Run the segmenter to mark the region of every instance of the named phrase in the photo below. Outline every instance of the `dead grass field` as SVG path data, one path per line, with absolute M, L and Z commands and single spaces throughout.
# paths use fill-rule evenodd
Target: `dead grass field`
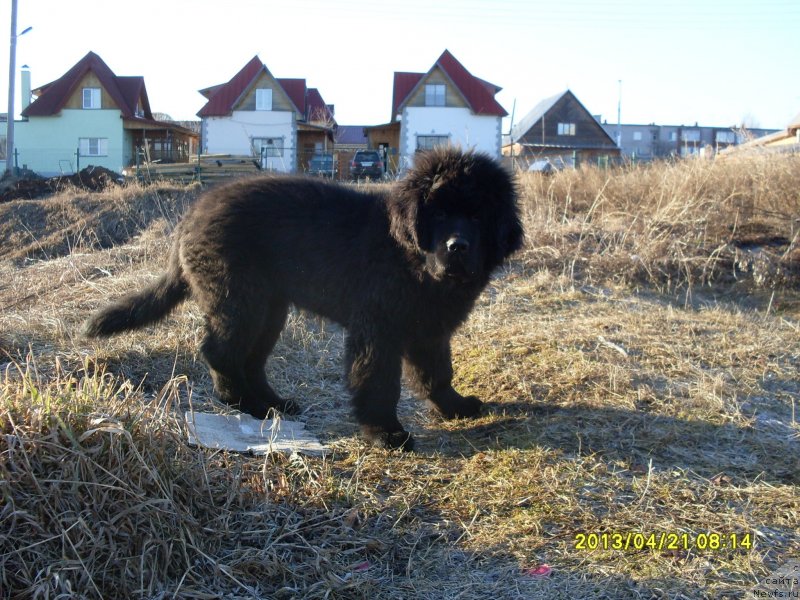
M 457 388 L 491 401 L 488 412 L 476 421 L 442 422 L 404 392 L 401 417 L 417 438 L 418 452 L 407 454 L 368 447 L 358 437 L 341 379 L 342 330 L 308 315 L 294 313 L 267 368 L 279 392 L 304 400 L 304 422 L 335 450 L 328 458 L 272 456 L 257 458 L 188 447 L 180 414 L 188 407 L 226 411 L 211 399 L 210 380 L 196 353 L 202 315 L 190 301 L 159 327 L 93 344 L 76 336 L 80 322 L 99 304 L 154 277 L 164 262 L 168 232 L 199 189 L 165 186 L 119 188 L 96 195 L 70 191 L 46 200 L 0 204 L 0 598 L 500 598 L 740 598 L 767 575 L 800 554 L 800 376 L 800 157 L 752 157 L 611 171 L 586 170 L 520 177 L 528 245 L 492 283 L 454 344 Z M 750 547 L 727 548 L 733 539 Z M 575 547 L 586 538 L 593 549 Z

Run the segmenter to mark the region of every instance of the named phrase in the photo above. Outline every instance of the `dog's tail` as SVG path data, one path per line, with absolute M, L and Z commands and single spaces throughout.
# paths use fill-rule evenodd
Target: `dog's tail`
M 83 328 L 83 334 L 88 337 L 105 337 L 124 331 L 137 329 L 156 322 L 168 315 L 172 309 L 189 296 L 190 290 L 182 271 L 178 257 L 177 246 L 172 251 L 168 270 L 155 282 L 143 290 L 126 295 L 116 302 L 98 311 L 87 320 Z

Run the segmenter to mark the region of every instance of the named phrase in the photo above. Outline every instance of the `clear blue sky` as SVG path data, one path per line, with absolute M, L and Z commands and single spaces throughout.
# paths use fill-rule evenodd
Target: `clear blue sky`
M 379 0 L 135 0 L 18 0 L 18 31 L 32 25 L 33 30 L 18 39 L 17 65 L 30 65 L 34 87 L 58 78 L 90 49 L 100 55 L 117 75 L 143 75 L 153 110 L 180 119 L 192 119 L 205 101 L 196 90 L 225 81 L 257 53 L 276 77 L 305 77 L 309 86 L 318 87 L 327 102 L 335 104 L 339 124 L 377 124 L 390 120 L 393 71 L 427 71 L 446 47 L 475 75 L 504 87 L 498 98 L 510 114 L 515 101 L 518 119 L 543 98 L 570 88 L 591 112 L 616 123 L 619 83 L 622 79 L 622 121 L 629 123 L 732 125 L 745 121 L 752 126 L 783 128 L 800 110 L 800 0 L 602 0 L 405 0 L 396 3 Z M 10 1 L 0 4 L 0 105 L 6 107 Z

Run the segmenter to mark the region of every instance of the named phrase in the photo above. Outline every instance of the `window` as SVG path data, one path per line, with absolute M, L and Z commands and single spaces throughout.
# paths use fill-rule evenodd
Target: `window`
M 430 150 L 437 146 L 447 145 L 449 140 L 449 136 L 439 135 L 422 135 L 417 137 L 417 151 Z
M 716 143 L 730 144 L 734 144 L 736 141 L 736 136 L 734 131 L 716 131 Z
M 103 156 L 108 156 L 108 138 L 79 138 L 79 151 L 81 156 L 88 156 L 92 157 Z
M 425 89 L 425 106 L 446 106 L 446 86 L 443 84 L 426 84 Z
M 283 138 L 253 138 L 252 142 L 254 151 L 257 156 L 274 157 L 283 157 L 284 142 Z
M 572 136 L 576 135 L 576 127 L 575 123 L 558 123 L 558 135 L 567 135 Z
M 687 129 L 682 132 L 682 137 L 684 141 L 689 142 L 700 142 L 701 138 L 699 129 Z
M 640 131 L 634 131 L 633 134 L 633 140 L 636 141 L 641 141 L 642 139 L 642 132 Z
M 677 133 L 676 131 L 672 131 L 671 133 L 670 131 L 669 139 L 672 143 L 673 142 L 677 141 Z
M 83 98 L 82 105 L 83 109 L 101 109 L 101 92 L 100 88 L 83 88 Z
M 256 89 L 256 110 L 263 111 L 272 111 L 272 89 L 264 88 Z

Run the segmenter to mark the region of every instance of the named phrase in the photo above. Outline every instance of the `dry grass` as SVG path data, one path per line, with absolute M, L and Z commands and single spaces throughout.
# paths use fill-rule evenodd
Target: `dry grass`
M 800 273 L 800 155 L 782 157 L 754 155 L 713 162 L 693 160 L 607 171 L 592 168 L 561 172 L 552 177 L 538 174 L 523 175 L 522 192 L 529 198 L 527 219 L 532 259 L 538 263 L 584 281 L 609 280 L 628 283 L 644 282 L 670 292 L 709 284 L 718 285 L 743 281 L 768 288 L 796 286 Z
M 101 213 L 71 207 L 68 194 L 37 206 L 4 205 L 6 223 L 24 210 L 41 210 L 52 226 L 41 233 L 28 225 L 27 249 L 8 250 L 0 265 L 0 598 L 740 598 L 752 584 L 800 552 L 800 304 L 792 252 L 796 251 L 800 172 L 796 157 L 774 163 L 683 163 L 620 173 L 589 170 L 522 179 L 529 246 L 486 290 L 472 318 L 454 340 L 457 388 L 492 401 L 486 415 L 475 421 L 440 422 L 405 392 L 401 416 L 416 436 L 419 452 L 407 455 L 367 447 L 357 436 L 340 376 L 343 332 L 310 316 L 294 313 L 267 369 L 281 393 L 303 399 L 307 424 L 336 450 L 331 458 L 259 458 L 188 448 L 179 414 L 189 406 L 227 410 L 215 403 L 196 350 L 201 314 L 189 302 L 162 326 L 91 346 L 76 336 L 78 324 L 101 301 L 142 284 L 160 269 L 174 217 L 197 190 L 137 188 L 115 192 L 111 202 L 80 196 L 75 207 L 94 205 Z M 751 534 L 754 548 L 711 550 L 581 550 L 574 547 L 579 533 Z M 767 278 L 741 266 L 742 230 L 791 242 L 766 248 Z M 130 228 L 123 245 L 108 246 L 95 232 L 114 220 Z M 547 578 L 530 570 L 545 563 L 553 569 Z

